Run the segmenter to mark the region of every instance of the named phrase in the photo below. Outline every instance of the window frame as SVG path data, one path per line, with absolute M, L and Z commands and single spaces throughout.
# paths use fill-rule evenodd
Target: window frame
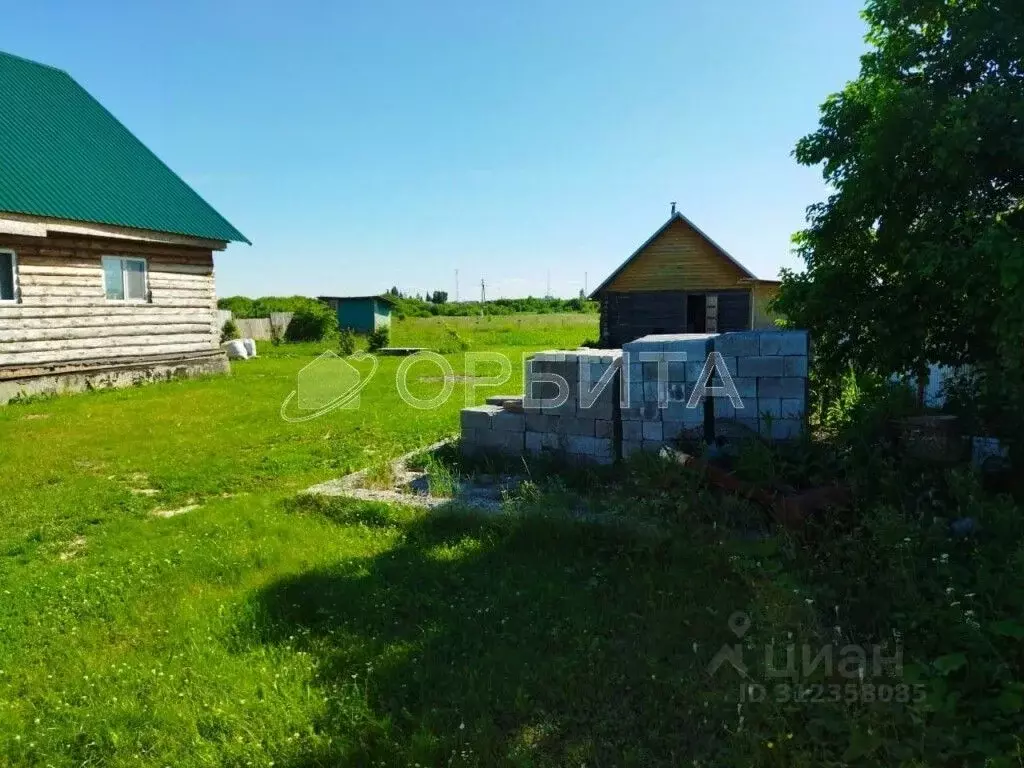
M 122 304 L 144 304 L 150 302 L 150 294 L 148 261 L 145 257 L 110 254 L 101 255 L 101 282 L 105 301 Z M 105 264 L 108 260 L 117 260 L 121 265 L 122 287 L 125 297 L 121 299 L 111 298 L 107 295 L 106 276 Z M 128 298 L 128 284 L 125 267 L 125 262 L 140 262 L 143 266 L 144 289 L 142 298 Z
M 18 257 L 15 250 L 8 248 L 0 248 L 0 253 L 9 254 L 12 259 L 12 277 L 13 297 L 9 299 L 0 298 L 0 304 L 15 304 L 20 303 L 20 299 L 21 293 L 20 289 L 18 263 Z

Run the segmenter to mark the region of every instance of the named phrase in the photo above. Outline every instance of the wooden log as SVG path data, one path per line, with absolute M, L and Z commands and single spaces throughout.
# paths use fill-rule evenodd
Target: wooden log
M 98 359 L 116 357 L 127 357 L 137 355 L 154 355 L 206 351 L 216 349 L 217 344 L 209 342 L 176 343 L 126 346 L 115 348 L 98 348 L 21 353 L 0 353 L 0 366 L 18 366 L 34 364 L 49 364 L 80 360 Z
M 209 323 L 177 323 L 145 324 L 139 325 L 91 326 L 77 325 L 73 327 L 57 326 L 0 330 L 0 348 L 5 344 L 18 344 L 21 350 L 21 343 L 52 340 L 101 338 L 135 336 L 169 336 L 183 334 L 200 334 L 213 335 L 213 325 Z
M 112 304 L 131 307 L 148 307 L 153 306 L 206 309 L 212 311 L 216 308 L 216 301 L 212 296 L 208 299 L 199 297 L 179 298 L 167 297 L 164 293 L 154 294 L 152 303 L 142 302 L 129 304 L 106 301 L 101 291 L 97 297 L 81 296 L 74 304 L 75 309 L 96 309 L 103 310 L 110 309 Z M 67 307 L 69 303 L 66 296 L 29 296 L 23 295 L 20 307 Z M 5 306 L 0 306 L 0 318 L 10 310 Z
M 106 336 L 88 335 L 83 337 L 61 338 L 48 340 L 0 342 L 0 353 L 11 354 L 34 352 L 56 352 L 64 350 L 115 348 L 121 345 L 133 345 L 140 346 L 170 343 L 192 343 L 201 344 L 208 343 L 213 336 L 212 329 L 208 328 L 203 332 L 195 333 L 173 333 L 167 334 L 151 332 L 148 336 L 141 338 L 136 335 L 110 335 Z
M 102 302 L 89 306 L 76 304 L 71 306 L 65 304 L 60 306 L 15 304 L 0 304 L 0 327 L 18 327 L 21 320 L 36 319 L 50 322 L 62 318 L 77 318 L 76 322 L 97 319 L 128 317 L 129 319 L 136 318 L 141 322 L 151 320 L 157 321 L 171 317 L 193 317 L 214 318 L 215 310 L 210 302 L 202 304 L 202 310 L 152 304 L 131 304 Z

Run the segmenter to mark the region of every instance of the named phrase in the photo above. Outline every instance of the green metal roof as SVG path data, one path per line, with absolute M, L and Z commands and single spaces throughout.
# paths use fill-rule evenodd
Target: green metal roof
M 0 52 L 0 211 L 98 223 L 186 235 L 210 240 L 250 242 L 217 212 L 64 71 Z

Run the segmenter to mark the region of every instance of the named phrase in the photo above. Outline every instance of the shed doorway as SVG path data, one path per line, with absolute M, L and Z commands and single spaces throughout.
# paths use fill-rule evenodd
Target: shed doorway
M 688 294 L 686 297 L 686 332 L 691 333 L 706 333 L 707 308 L 706 299 L 706 294 L 701 293 L 699 294 Z

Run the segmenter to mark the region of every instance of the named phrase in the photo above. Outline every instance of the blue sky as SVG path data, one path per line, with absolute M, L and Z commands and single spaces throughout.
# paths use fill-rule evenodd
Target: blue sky
M 256 0 L 185 1 L 172 3 L 42 2 L 6 4 L 0 49 L 64 68 L 255 243 L 234 245 L 217 258 L 218 294 L 363 294 L 397 285 L 407 291 L 447 290 L 454 297 L 457 268 L 462 298 L 478 297 L 481 278 L 487 281 L 489 297 L 535 294 L 576 295 L 587 277 L 591 290 L 667 219 L 670 201 L 759 277 L 775 277 L 781 266 L 796 267 L 789 236 L 802 226 L 806 206 L 826 195 L 819 170 L 798 167 L 790 155 L 796 140 L 816 126 L 818 104 L 856 75 L 864 42 L 859 0 L 724 0 L 720 2 L 473 1 L 273 3 Z

